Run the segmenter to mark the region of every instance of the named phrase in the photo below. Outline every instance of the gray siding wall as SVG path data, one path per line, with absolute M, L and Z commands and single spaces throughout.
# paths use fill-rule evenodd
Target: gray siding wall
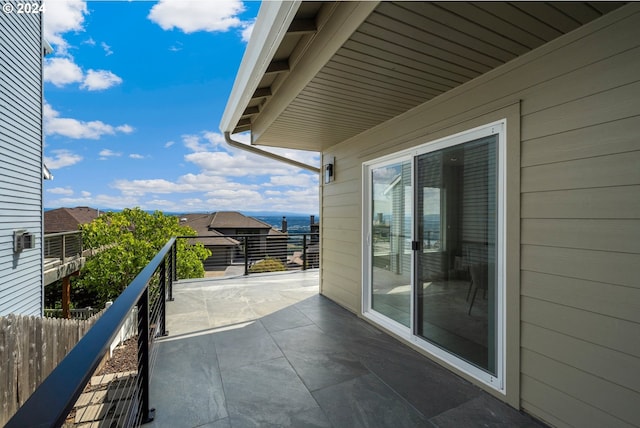
M 15 313 L 40 316 L 42 312 L 42 181 L 42 59 L 41 14 L 15 14 L 0 13 L 0 255 L 0 315 Z M 13 231 L 24 229 L 36 236 L 36 248 L 23 251 L 17 254 L 13 252 Z M 0 6 L 8 2 L 0 0 Z
M 578 427 L 623 427 L 640 426 L 640 236 L 640 4 L 630 4 L 409 112 L 327 150 L 324 155 L 336 157 L 336 181 L 322 187 L 322 293 L 358 313 L 361 309 L 362 162 L 499 119 L 508 106 L 519 106 L 519 122 L 508 119 L 507 130 L 520 126 L 517 134 L 508 137 L 508 144 L 518 144 L 519 157 L 507 161 L 517 169 L 507 173 L 507 180 L 518 185 L 515 215 L 521 231 L 506 239 L 516 239 L 516 254 L 507 267 L 516 271 L 507 284 L 507 349 L 515 348 L 507 367 L 507 401 L 554 425 Z M 510 320 L 509 310 L 518 315 Z

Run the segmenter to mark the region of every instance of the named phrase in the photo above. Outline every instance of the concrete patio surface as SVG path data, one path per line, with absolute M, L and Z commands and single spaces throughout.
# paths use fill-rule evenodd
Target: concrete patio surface
M 156 408 L 156 419 L 147 427 L 394 427 L 542 427 L 540 423 L 508 406 L 394 339 L 318 293 L 318 269 L 304 272 L 253 275 L 248 277 L 179 281 L 174 288 L 175 301 L 167 303 L 169 336 L 158 340 L 151 385 L 151 405 Z

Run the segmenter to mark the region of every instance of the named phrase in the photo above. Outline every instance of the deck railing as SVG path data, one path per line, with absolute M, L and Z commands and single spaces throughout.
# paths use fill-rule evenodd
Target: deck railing
M 201 235 L 194 237 L 182 237 L 188 238 L 190 242 L 200 242 L 212 252 L 211 256 L 203 262 L 206 272 L 215 272 L 248 275 L 252 273 L 257 273 L 282 270 L 303 270 L 319 267 L 319 233 L 303 233 L 301 234 L 283 234 L 279 235 L 265 234 Z
M 81 394 L 86 390 L 114 338 L 135 306 L 138 314 L 137 370 L 114 381 L 113 390 L 107 393 L 112 399 L 103 410 L 103 419 L 99 422 L 99 426 L 136 426 L 154 419 L 149 400 L 149 383 L 153 364 L 155 339 L 166 334 L 165 300 L 172 300 L 172 285 L 177 278 L 176 263 L 176 239 L 172 238 L 129 285 L 95 324 L 34 392 L 7 424 L 5 428 L 40 427 L 59 427 L 64 424 Z
M 50 233 L 44 235 L 44 255 L 45 259 L 57 260 L 63 263 L 71 259 L 77 258 L 83 255 L 82 231 L 73 231 L 71 232 Z

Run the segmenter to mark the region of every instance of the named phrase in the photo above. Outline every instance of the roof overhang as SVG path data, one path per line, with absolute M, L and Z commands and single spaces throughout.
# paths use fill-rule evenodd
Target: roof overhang
M 297 2 L 263 2 L 260 12 L 220 125 L 223 132 L 235 133 L 250 131 L 252 144 L 321 151 L 390 119 L 507 63 L 623 5 L 619 2 L 351 2 Z

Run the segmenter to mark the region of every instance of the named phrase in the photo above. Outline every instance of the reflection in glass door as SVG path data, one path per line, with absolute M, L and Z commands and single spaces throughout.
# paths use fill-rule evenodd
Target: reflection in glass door
M 411 185 L 412 169 L 410 160 L 371 169 L 371 255 L 371 283 L 370 288 L 371 306 L 373 310 L 409 328 L 411 321 L 412 265 L 411 234 L 412 220 L 412 189 Z
M 496 374 L 496 332 L 497 250 L 497 134 L 420 155 L 416 157 L 416 210 L 418 250 L 416 256 L 416 334 L 448 352 L 492 374 Z

